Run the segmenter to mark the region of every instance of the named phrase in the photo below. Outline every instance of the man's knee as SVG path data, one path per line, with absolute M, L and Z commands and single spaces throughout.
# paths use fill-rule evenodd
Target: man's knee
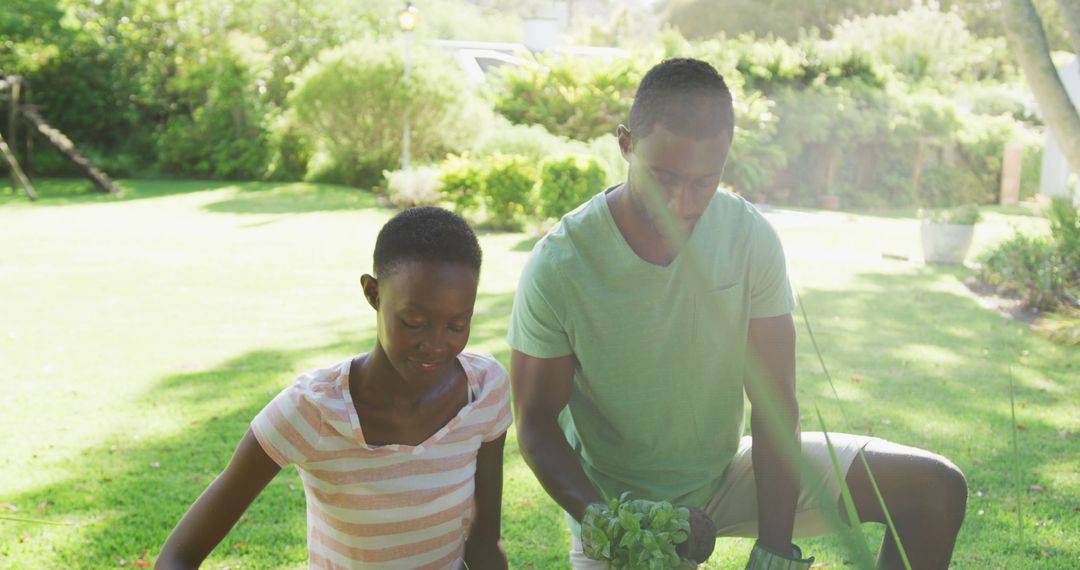
M 968 493 L 968 486 L 965 476 L 957 466 L 943 456 L 928 453 L 918 464 L 912 466 L 910 475 L 910 485 L 906 485 L 904 496 L 894 497 L 891 503 L 899 516 L 911 517 L 924 522 L 934 520 L 958 527 L 964 518 Z
M 959 524 L 963 519 L 966 508 L 968 493 L 968 487 L 966 478 L 960 469 L 945 457 L 937 456 L 931 471 L 933 476 L 935 497 L 931 499 L 932 503 L 936 503 L 941 510 L 940 514 L 950 521 Z
M 966 478 L 958 467 L 946 458 L 924 450 L 891 444 L 885 444 L 866 454 L 872 475 L 877 484 L 891 516 L 897 522 L 938 521 L 957 527 L 962 522 L 966 508 L 968 489 Z M 861 518 L 885 523 L 877 498 L 865 469 L 856 461 L 848 475 Z

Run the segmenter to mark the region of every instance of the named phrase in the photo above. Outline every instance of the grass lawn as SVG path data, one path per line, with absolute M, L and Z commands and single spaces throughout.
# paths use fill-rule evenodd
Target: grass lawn
M 59 526 L 0 520 L 0 568 L 111 568 L 151 560 L 180 516 L 226 462 L 251 418 L 301 371 L 347 358 L 372 346 L 374 317 L 359 293 L 359 275 L 368 270 L 375 234 L 390 214 L 366 193 L 334 186 L 127 181 L 123 200 L 90 192 L 81 181 L 40 182 L 38 203 L 0 191 L 0 515 L 69 523 Z M 1077 568 L 1080 555 L 1080 350 L 1050 343 L 1027 328 L 977 304 L 961 282 L 971 271 L 882 258 L 882 252 L 918 255 L 918 223 L 911 217 L 795 212 L 772 216 L 787 248 L 790 270 L 841 397 L 835 400 L 805 334 L 798 345 L 799 391 L 806 430 L 819 429 L 813 409 L 819 408 L 832 430 L 863 432 L 934 450 L 954 460 L 967 475 L 972 495 L 954 559 L 954 568 Z M 207 563 L 204 568 L 305 568 L 304 492 L 294 470 L 285 470 L 275 479 Z M 569 540 L 559 510 L 540 488 L 521 458 L 512 429 L 505 454 L 504 539 L 514 568 L 565 569 Z M 485 262 L 471 346 L 508 362 L 505 332 L 517 276 L 534 239 L 524 234 L 482 234 Z M 977 229 L 976 251 L 1011 234 L 1010 223 L 1045 232 L 1042 219 L 999 210 L 989 213 Z M 1010 369 L 1015 380 L 1025 549 L 1018 552 L 1008 386 Z M 722 540 L 706 568 L 741 568 L 752 543 L 747 539 Z M 840 568 L 845 560 L 837 537 L 798 541 L 821 562 Z

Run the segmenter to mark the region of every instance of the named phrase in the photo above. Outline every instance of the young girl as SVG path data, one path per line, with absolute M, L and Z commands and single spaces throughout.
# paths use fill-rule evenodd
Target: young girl
M 507 560 L 499 538 L 504 434 L 511 422 L 507 373 L 493 357 L 462 352 L 468 341 L 482 255 L 474 233 L 460 217 L 439 208 L 414 208 L 396 215 L 380 231 L 374 251 L 374 274 L 361 277 L 364 296 L 377 313 L 377 340 L 371 352 L 301 376 L 256 416 L 226 469 L 195 502 L 168 539 L 157 560 L 157 569 L 197 568 L 283 466 L 297 465 L 307 495 L 309 568 L 458 569 L 464 564 L 473 569 L 507 568 Z

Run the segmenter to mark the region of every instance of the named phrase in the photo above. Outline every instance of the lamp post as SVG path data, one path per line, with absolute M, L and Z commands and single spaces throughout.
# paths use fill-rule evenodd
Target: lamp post
M 417 9 L 412 5 L 411 1 L 407 1 L 405 5 L 398 15 L 399 26 L 404 36 L 404 80 L 407 89 L 411 68 L 411 34 L 417 23 Z M 407 98 L 404 120 L 402 144 L 402 170 L 410 170 L 410 137 L 409 116 L 410 106 Z

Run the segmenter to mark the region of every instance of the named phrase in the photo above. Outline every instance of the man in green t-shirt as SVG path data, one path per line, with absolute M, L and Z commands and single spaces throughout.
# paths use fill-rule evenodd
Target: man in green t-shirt
M 721 76 L 707 62 L 673 58 L 653 67 L 639 84 L 627 126 L 618 126 L 619 145 L 628 165 L 627 181 L 598 194 L 566 216 L 534 248 L 517 289 L 509 335 L 514 401 L 521 452 L 545 489 L 567 513 L 574 536 L 570 560 L 575 569 L 604 567 L 584 555 L 577 527 L 590 506 L 629 491 L 634 499 L 663 500 L 691 508 L 692 535 L 758 537 L 749 568 L 810 567 L 791 539 L 837 530 L 840 489 L 822 433 L 800 433 L 795 388 L 793 301 L 781 244 L 774 230 L 753 206 L 733 194 L 716 191 L 733 137 L 733 100 Z M 853 460 L 863 450 L 913 568 L 946 568 L 964 515 L 967 489 L 962 473 L 939 455 L 873 438 L 829 434 L 861 521 L 885 522 L 864 465 Z M 888 532 L 878 555 L 883 568 L 901 568 L 900 554 Z M 716 542 L 711 538 L 683 547 L 684 558 L 702 563 Z M 743 435 L 743 392 L 751 400 L 751 437 Z

